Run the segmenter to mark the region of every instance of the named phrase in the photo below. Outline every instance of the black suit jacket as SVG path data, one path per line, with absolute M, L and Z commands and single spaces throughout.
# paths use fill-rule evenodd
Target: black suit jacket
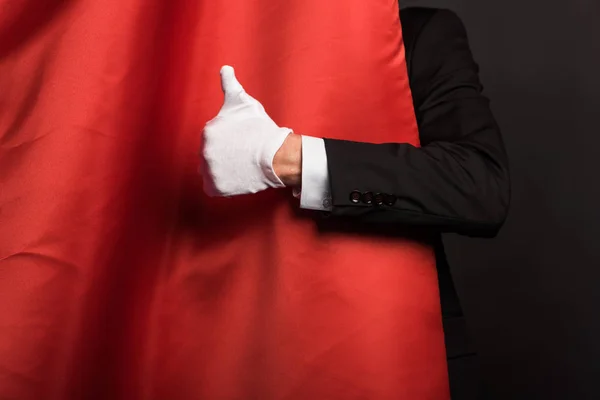
M 464 27 L 459 18 L 451 11 L 420 8 L 410 8 L 402 11 L 401 17 L 404 35 L 408 73 L 422 147 L 417 148 L 407 144 L 370 144 L 336 140 L 325 140 L 333 202 L 332 216 L 349 217 L 364 223 L 389 224 L 425 228 L 439 232 L 454 232 L 474 236 L 495 236 L 505 219 L 509 203 L 509 177 L 506 154 L 499 129 L 490 109 L 488 99 L 483 95 L 477 66 L 472 57 Z M 391 172 L 383 174 L 379 172 L 383 169 Z
M 508 162 L 500 131 L 490 109 L 488 99 L 483 95 L 477 65 L 473 59 L 464 26 L 456 14 L 448 10 L 420 8 L 402 9 L 401 17 L 409 78 L 420 135 L 421 149 L 405 144 L 372 144 L 326 139 L 325 144 L 328 160 L 333 208 L 328 220 L 345 221 L 345 229 L 393 234 L 412 235 L 433 244 L 436 251 L 443 314 L 446 319 L 463 316 L 450 274 L 441 240 L 441 233 L 450 232 L 479 237 L 495 237 L 506 217 L 510 196 Z M 466 351 L 461 334 L 452 333 L 453 327 L 445 325 L 449 356 Z M 391 173 L 381 174 L 383 168 Z

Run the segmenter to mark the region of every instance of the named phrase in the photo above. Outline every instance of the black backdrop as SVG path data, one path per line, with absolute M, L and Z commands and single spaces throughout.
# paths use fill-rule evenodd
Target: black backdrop
M 449 236 L 445 240 L 453 274 L 470 327 L 482 357 L 482 367 L 489 389 L 489 399 L 558 399 L 571 400 L 600 399 L 600 255 L 596 245 L 600 235 L 600 0 L 517 0 L 495 1 L 469 0 L 401 0 L 401 6 L 427 6 L 453 9 L 466 25 L 474 55 L 480 65 L 483 82 L 504 135 L 511 162 L 513 193 L 510 215 L 500 236 L 494 240 L 478 240 Z

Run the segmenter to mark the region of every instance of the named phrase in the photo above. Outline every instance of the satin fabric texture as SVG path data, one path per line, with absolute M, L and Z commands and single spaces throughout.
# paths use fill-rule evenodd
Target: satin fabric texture
M 314 214 L 301 211 L 290 189 L 280 189 L 232 198 L 206 198 L 197 172 L 201 129 L 218 111 L 223 101 L 218 68 L 231 64 L 248 92 L 261 101 L 276 123 L 305 135 L 379 143 L 392 141 L 419 144 L 407 75 L 397 5 L 393 0 L 287 0 L 108 1 L 74 0 L 0 0 L 0 337 L 0 398 L 24 400 L 117 399 L 139 400 L 236 399 L 449 399 L 434 253 L 428 245 L 399 238 L 319 231 Z

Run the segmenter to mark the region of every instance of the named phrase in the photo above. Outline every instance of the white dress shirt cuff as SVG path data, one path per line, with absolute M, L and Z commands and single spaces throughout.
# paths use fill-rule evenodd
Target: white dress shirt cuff
M 302 187 L 300 192 L 296 192 L 294 196 L 300 196 L 300 207 L 304 209 L 323 211 L 330 211 L 332 207 L 331 202 L 329 175 L 326 150 L 323 139 L 306 136 L 302 136 Z

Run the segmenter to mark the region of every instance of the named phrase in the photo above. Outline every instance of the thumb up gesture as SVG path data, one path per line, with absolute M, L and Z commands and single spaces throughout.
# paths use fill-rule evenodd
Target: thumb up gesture
M 221 70 L 221 84 L 224 95 L 224 103 L 217 116 L 204 126 L 201 154 L 204 166 L 201 170 L 205 193 L 211 197 L 222 196 L 232 196 L 259 192 L 270 187 L 276 188 L 285 186 L 273 170 L 273 158 L 292 130 L 280 127 L 269 117 L 261 103 L 249 95 L 238 81 L 233 68 L 225 65 Z

